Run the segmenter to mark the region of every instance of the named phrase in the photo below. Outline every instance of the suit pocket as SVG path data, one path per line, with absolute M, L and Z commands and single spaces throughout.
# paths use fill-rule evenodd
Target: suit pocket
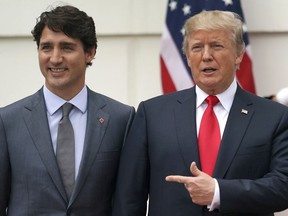
M 238 153 L 237 151 L 237 155 L 241 155 L 260 154 L 264 152 L 270 151 L 270 146 L 265 144 L 260 145 L 246 146 L 244 146 L 239 148 Z

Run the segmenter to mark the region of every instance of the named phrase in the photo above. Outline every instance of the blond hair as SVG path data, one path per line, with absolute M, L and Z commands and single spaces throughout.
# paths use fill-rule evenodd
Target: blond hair
M 243 53 L 245 49 L 245 44 L 243 38 L 243 23 L 240 16 L 234 12 L 224 11 L 215 10 L 213 11 L 203 11 L 193 16 L 186 20 L 184 27 L 185 31 L 183 43 L 182 47 L 182 51 L 187 55 L 188 47 L 188 42 L 190 35 L 199 30 L 223 30 L 221 29 L 227 30 L 231 32 L 232 39 L 235 43 L 237 52 L 239 55 Z

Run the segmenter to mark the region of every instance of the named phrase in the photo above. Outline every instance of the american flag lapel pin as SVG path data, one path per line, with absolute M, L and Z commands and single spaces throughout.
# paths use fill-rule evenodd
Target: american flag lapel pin
M 242 109 L 241 112 L 242 114 L 246 114 L 247 115 L 248 114 L 248 110 L 244 109 Z
M 104 123 L 105 119 L 101 117 L 100 119 L 99 117 L 99 121 L 101 124 Z

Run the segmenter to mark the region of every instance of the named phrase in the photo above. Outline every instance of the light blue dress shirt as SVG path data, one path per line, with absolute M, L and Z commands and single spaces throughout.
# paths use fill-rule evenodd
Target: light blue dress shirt
M 58 126 L 59 122 L 62 117 L 62 112 L 60 108 L 64 103 L 68 102 L 74 105 L 72 110 L 69 115 L 69 117 L 73 127 L 75 139 L 75 178 L 77 178 L 78 173 L 83 152 L 84 146 L 85 135 L 87 122 L 87 109 L 88 93 L 86 85 L 78 94 L 69 101 L 63 99 L 53 93 L 44 85 L 43 89 L 45 101 L 47 109 L 47 114 L 50 130 L 53 148 L 56 155 L 57 138 L 58 132 Z

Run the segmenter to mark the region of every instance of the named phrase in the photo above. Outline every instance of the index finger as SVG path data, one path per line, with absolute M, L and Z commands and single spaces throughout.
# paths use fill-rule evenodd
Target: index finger
M 165 180 L 169 182 L 174 182 L 181 183 L 185 184 L 190 182 L 188 181 L 192 178 L 191 177 L 176 175 L 170 175 L 166 177 Z

